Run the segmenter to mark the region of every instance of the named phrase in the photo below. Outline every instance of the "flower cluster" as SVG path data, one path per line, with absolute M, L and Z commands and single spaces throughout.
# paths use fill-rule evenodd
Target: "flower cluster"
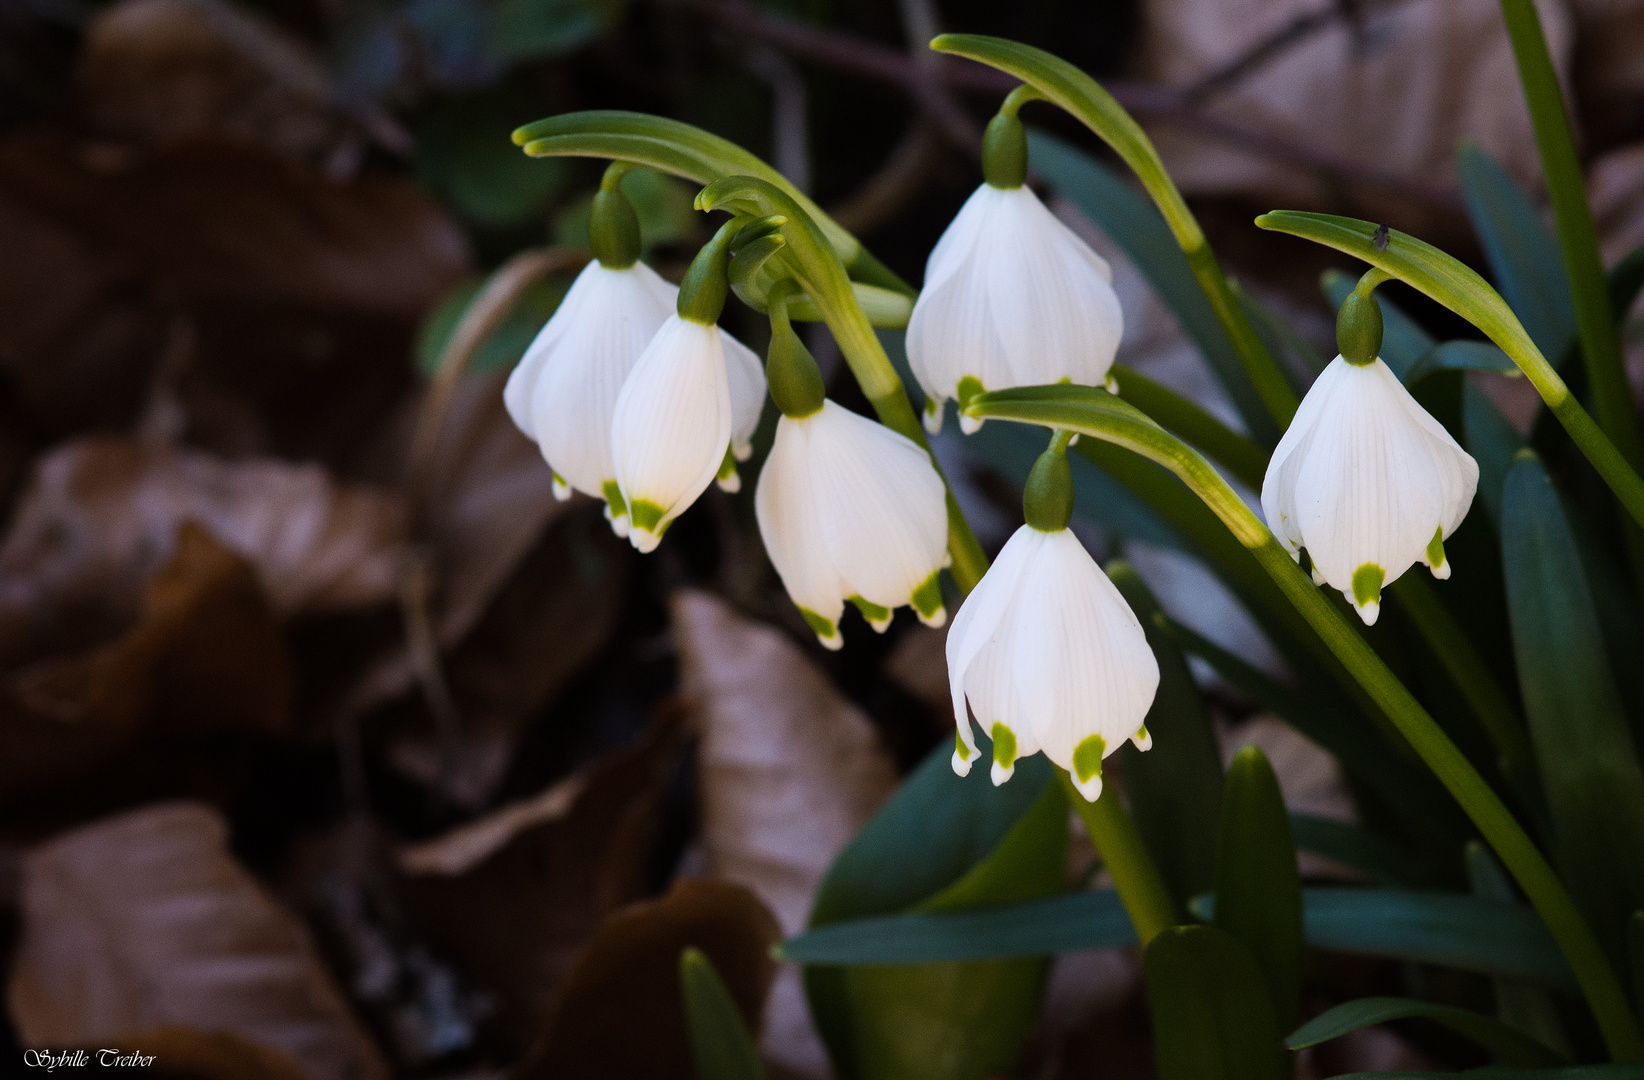
M 880 632 L 907 605 L 932 627 L 946 622 L 939 572 L 949 564 L 947 490 L 915 423 L 901 433 L 828 400 L 820 371 L 790 323 L 790 305 L 809 300 L 796 280 L 766 264 L 784 245 L 784 217 L 735 217 L 717 231 L 676 289 L 639 262 L 638 221 L 617 187 L 625 166 L 613 165 L 595 201 L 589 227 L 594 256 L 514 372 L 504 393 L 510 415 L 544 452 L 561 498 L 576 490 L 604 499 L 613 529 L 646 552 L 712 482 L 735 492 L 768 389 L 781 414 L 754 495 L 755 512 L 767 552 L 789 595 L 824 647 L 841 646 L 839 623 L 848 601 Z M 1023 498 L 1025 521 L 959 609 L 945 646 L 956 732 L 953 768 L 965 776 L 981 754 L 973 723 L 991 738 L 993 783 L 1008 780 L 1019 757 L 1043 751 L 1090 801 L 1101 797 L 1103 759 L 1128 740 L 1143 751 L 1152 745 L 1145 722 L 1159 682 L 1159 667 L 1136 615 L 1072 532 L 1071 433 L 1058 431 L 1033 470 Z M 987 130 L 982 184 L 936 245 L 907 328 L 908 359 L 926 397 L 926 427 L 940 430 L 946 401 L 958 400 L 962 431 L 980 426 L 972 400 L 984 392 L 1067 382 L 1116 390 L 1110 372 L 1124 325 L 1107 264 L 1025 188 L 1026 144 L 1014 93 Z M 1442 542 L 1461 523 L 1477 487 L 1478 467 L 1377 357 L 1382 333 L 1371 275 L 1342 307 L 1337 330 L 1342 353 L 1316 381 L 1270 459 L 1261 496 L 1269 526 L 1293 555 L 1310 559 L 1315 582 L 1340 590 L 1369 624 L 1378 616 L 1381 589 L 1419 560 L 1441 579 L 1450 573 Z M 765 365 L 717 326 L 733 275 L 767 309 L 772 338 Z

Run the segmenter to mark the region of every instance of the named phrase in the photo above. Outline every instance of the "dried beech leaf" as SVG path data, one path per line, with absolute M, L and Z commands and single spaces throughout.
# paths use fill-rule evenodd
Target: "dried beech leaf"
M 1396 175 L 1455 182 L 1454 148 L 1462 138 L 1472 139 L 1526 183 L 1540 182 L 1540 164 L 1497 0 L 1420 0 L 1343 10 L 1343 17 L 1279 50 L 1274 58 L 1209 96 L 1209 111 L 1332 157 Z M 1312 0 L 1148 0 L 1143 20 L 1145 69 L 1150 78 L 1174 86 L 1189 86 L 1320 7 Z M 1250 194 L 1274 205 L 1331 206 L 1339 196 L 1329 183 L 1311 172 L 1162 120 L 1149 129 L 1172 176 L 1188 194 Z M 1555 59 L 1567 69 L 1572 43 L 1571 18 L 1565 5 L 1538 5 Z M 1385 199 L 1395 222 L 1408 219 L 1421 208 Z M 1421 232 L 1414 220 L 1399 227 Z
M 358 125 L 340 108 L 326 68 L 311 47 L 253 12 L 216 0 L 125 0 L 101 10 L 89 24 L 76 72 L 80 114 L 99 135 L 140 144 L 159 144 L 204 135 L 215 135 L 261 145 L 339 173 L 358 159 L 363 148 Z
M 683 590 L 673 595 L 671 609 L 682 665 L 682 682 L 699 736 L 698 757 L 702 798 L 702 840 L 708 874 L 749 887 L 774 911 L 785 934 L 802 930 L 816 889 L 828 866 L 897 786 L 898 775 L 871 722 L 818 671 L 784 632 L 743 619 L 721 600 L 700 591 Z M 801 1076 L 827 1076 L 827 1058 L 808 1016 L 797 966 L 784 968 L 770 999 L 763 1050 L 767 1057 Z
M 504 1024 L 522 1047 L 539 1033 L 559 987 L 578 952 L 606 914 L 643 894 L 659 800 L 676 754 L 682 717 L 666 710 L 638 743 L 607 755 L 536 798 L 501 809 L 486 817 L 401 853 L 400 863 L 409 896 L 430 944 L 475 983 L 496 991 Z
M 101 606 L 108 624 L 128 618 L 144 581 L 170 557 L 180 523 L 196 520 L 254 565 L 260 580 L 280 616 L 384 603 L 395 595 L 395 573 L 405 530 L 399 501 L 369 488 L 336 483 L 320 467 L 269 460 L 226 462 L 199 451 L 152 447 L 121 437 L 99 437 L 69 443 L 42 457 L 0 550 L 0 648 L 7 657 L 61 646 L 57 627 L 63 612 Z
M 302 925 L 272 899 L 227 850 L 227 825 L 216 811 L 200 804 L 174 803 L 150 806 L 70 832 L 32 850 L 24 858 L 20 940 L 8 990 L 11 1015 L 24 1044 L 39 1047 L 106 1045 L 119 1036 L 177 1027 L 226 1032 L 289 1055 L 314 1080 L 386 1080 L 387 1068 L 321 964 Z
M 776 969 L 768 951 L 780 938 L 780 930 L 770 912 L 750 890 L 726 882 L 680 879 L 663 899 L 633 904 L 608 916 L 572 969 L 540 1040 L 512 1074 L 515 1080 L 598 1080 L 613 1076 L 695 1080 L 679 978 L 679 955 L 691 945 L 705 953 L 724 981 L 750 1030 L 757 1030 L 757 1020 Z
M 7 802 L 20 802 L 90 777 L 123 758 L 144 733 L 187 736 L 230 731 L 280 735 L 289 729 L 294 676 L 283 637 L 250 566 L 197 525 L 185 523 L 178 533 L 173 557 L 148 584 L 142 616 L 131 630 L 111 644 L 80 655 L 44 660 L 18 671 L 0 691 L 0 791 Z

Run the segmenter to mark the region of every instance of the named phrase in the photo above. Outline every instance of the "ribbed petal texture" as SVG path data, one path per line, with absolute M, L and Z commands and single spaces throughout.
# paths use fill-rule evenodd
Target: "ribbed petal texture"
M 767 550 L 797 606 L 836 622 L 844 599 L 858 597 L 886 610 L 902 606 L 947 563 L 947 523 L 944 486 L 926 452 L 906 437 L 827 400 L 820 411 L 804 419 L 780 418 L 774 447 L 759 480 L 755 508 Z M 834 644 L 832 635 L 817 627 L 824 644 Z
M 1060 221 L 1026 188 L 1000 189 L 984 184 L 972 195 L 933 250 L 927 264 L 925 284 L 910 319 L 906 341 L 910 365 L 927 398 L 927 423 L 940 424 L 941 404 L 957 397 L 960 380 L 974 377 L 985 391 L 1066 381 L 1092 386 L 1104 384 L 1122 335 L 1124 321 L 1106 262 Z
M 752 454 L 752 439 L 760 419 L 767 392 L 767 385 L 763 364 L 757 354 L 730 335 L 724 333 L 723 338 L 732 407 L 732 431 L 731 444 L 735 461 L 745 461 Z
M 1140 624 L 1119 593 L 1072 533 L 1064 529 L 1049 534 L 1024 525 L 1011 539 L 956 616 L 947 644 L 950 685 L 959 737 L 969 754 L 955 753 L 954 766 L 963 776 L 975 759 L 976 747 L 966 711 L 966 699 L 982 726 L 995 736 L 996 758 L 1000 756 L 996 725 L 1003 725 L 1014 738 L 1016 757 L 1042 751 L 1056 764 L 1069 771 L 1082 794 L 1093 801 L 1101 792 L 1101 773 L 1076 760 L 1078 749 L 1092 736 L 1100 737 L 1100 757 L 1110 753 L 1141 729 L 1159 683 L 1158 667 Z M 992 769 L 995 784 L 1009 778 L 1015 762 L 996 760 Z
M 1478 466 L 1439 423 L 1420 406 L 1381 360 L 1358 367 L 1338 357 L 1314 383 L 1270 460 L 1262 491 L 1262 506 L 1270 528 L 1295 556 L 1305 547 L 1316 578 L 1341 591 L 1368 624 L 1378 616 L 1380 587 L 1397 579 L 1416 561 L 1429 561 L 1427 552 L 1436 534 L 1447 538 L 1465 517 L 1477 488 Z M 1432 566 L 1435 574 L 1448 577 L 1448 562 Z
M 504 402 L 511 417 L 524 434 L 535 440 L 556 476 L 556 494 L 563 490 L 561 483 L 588 494 L 603 498 L 603 484 L 616 478 L 611 452 L 611 419 L 622 384 L 654 334 L 674 312 L 677 289 L 640 262 L 621 270 L 607 269 L 592 261 L 580 273 L 556 311 L 531 344 L 504 387 Z
M 653 550 L 670 522 L 692 504 L 718 473 L 732 434 L 732 410 L 723 335 L 717 326 L 706 326 L 675 316 L 665 322 L 635 363 L 616 400 L 612 424 L 611 449 L 617 481 L 630 513 L 630 541 L 641 551 Z

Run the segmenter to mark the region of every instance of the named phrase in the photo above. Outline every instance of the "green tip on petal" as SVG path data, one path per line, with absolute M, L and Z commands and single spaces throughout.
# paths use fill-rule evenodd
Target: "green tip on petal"
M 736 467 L 737 463 L 733 448 L 728 446 L 727 450 L 716 477 L 716 483 L 719 488 L 727 493 L 734 494 L 740 491 L 741 487 L 740 478 Z
M 996 722 L 990 731 L 993 742 L 993 762 L 991 777 L 993 783 L 996 787 L 1008 780 L 1014 774 L 1014 765 L 1017 755 L 1017 740 L 1011 729 L 1002 723 Z
M 1352 583 L 1352 599 L 1359 614 L 1365 625 L 1373 625 L 1379 616 L 1379 599 L 1385 575 L 1383 569 L 1374 564 L 1364 564 L 1354 572 Z
M 551 472 L 551 490 L 554 498 L 558 501 L 567 501 L 571 497 L 572 489 L 568 482 L 556 472 Z
M 1426 549 L 1426 562 L 1435 578 L 1446 579 L 1450 576 L 1450 568 L 1447 562 L 1443 542 L 1443 531 L 1441 526 L 1436 529 L 1433 537 Z
M 613 517 L 627 517 L 627 507 L 619 485 L 615 480 L 607 480 L 602 485 L 602 493 Z
M 1137 750 L 1146 752 L 1153 746 L 1152 736 L 1144 724 L 1132 735 L 1130 740 Z
M 913 593 L 910 601 L 921 621 L 930 626 L 940 627 L 946 622 L 946 615 L 939 578 L 939 571 L 934 571 Z
M 1074 750 L 1073 759 L 1073 771 L 1080 783 L 1087 783 L 1093 778 L 1099 778 L 1106 749 L 1105 742 L 1100 735 L 1093 734 L 1081 741 Z
M 957 399 L 961 408 L 968 404 L 970 400 L 976 396 L 985 392 L 983 385 L 977 377 L 968 375 L 961 378 L 957 384 Z
M 873 603 L 863 598 L 859 595 L 854 595 L 849 598 L 876 632 L 883 633 L 889 626 L 892 616 L 892 611 L 888 608 Z
M 661 535 L 659 527 L 664 513 L 664 509 L 652 502 L 642 499 L 636 499 L 629 507 L 629 515 L 632 525 L 636 529 Z
M 956 731 L 955 736 L 955 751 L 960 759 L 968 761 L 971 751 L 965 742 L 962 734 Z
M 820 643 L 829 650 L 838 650 L 842 645 L 842 638 L 834 622 L 804 607 L 797 607 L 807 624 L 816 635 Z

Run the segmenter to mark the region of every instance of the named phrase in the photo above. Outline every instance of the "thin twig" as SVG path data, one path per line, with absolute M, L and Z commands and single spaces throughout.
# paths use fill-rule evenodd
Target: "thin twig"
M 1331 0 L 1325 7 L 1296 17 L 1244 49 L 1240 54 L 1197 79 L 1181 91 L 1185 100 L 1192 104 L 1202 104 L 1214 95 L 1253 74 L 1316 33 L 1343 21 L 1353 24 L 1361 22 L 1365 13 L 1362 4 Z M 1384 6 L 1391 6 L 1404 0 L 1391 0 Z
M 927 68 L 896 49 L 849 35 L 808 26 L 760 11 L 743 0 L 659 0 L 708 17 L 730 29 L 781 48 L 798 58 L 900 87 L 931 117 L 948 140 L 973 152 L 979 145 L 977 123 L 948 97 L 933 87 L 929 75 L 933 73 L 949 89 L 1003 95 L 1018 83 L 1013 77 L 981 65 L 945 58 Z M 1183 91 L 1115 80 L 1103 85 L 1125 109 L 1140 117 L 1167 120 L 1200 135 L 1212 137 L 1274 161 L 1300 167 L 1358 187 L 1379 190 L 1452 213 L 1464 209 L 1460 196 L 1445 186 L 1380 169 L 1212 115 L 1187 99 Z

